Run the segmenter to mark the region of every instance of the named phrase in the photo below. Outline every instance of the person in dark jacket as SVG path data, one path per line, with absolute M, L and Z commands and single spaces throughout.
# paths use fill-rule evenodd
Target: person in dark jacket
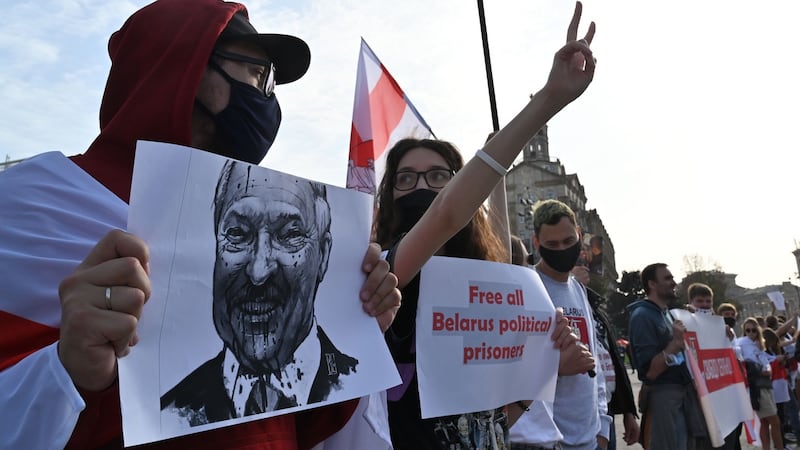
M 630 343 L 639 378 L 642 382 L 639 403 L 642 419 L 640 442 L 648 450 L 683 450 L 695 448 L 694 443 L 708 435 L 698 405 L 697 396 L 683 355 L 685 326 L 680 320 L 675 320 L 668 311 L 668 305 L 676 299 L 674 277 L 665 264 L 655 263 L 644 268 L 641 273 L 642 284 L 645 289 L 646 297 L 627 306 L 631 314 L 629 322 Z
M 612 417 L 612 428 L 608 450 L 616 449 L 616 441 L 614 416 L 619 414 L 623 415 L 624 439 L 627 445 L 632 445 L 638 441 L 640 429 L 639 429 L 637 409 L 630 380 L 627 375 L 626 369 L 620 353 L 616 351 L 617 336 L 610 324 L 610 320 L 600 305 L 607 300 L 592 289 L 587 288 L 589 302 L 592 307 L 598 334 L 598 341 L 605 345 L 613 365 L 615 387 L 609 391 L 611 395 L 608 405 L 608 412 Z M 606 382 L 609 382 L 609 373 L 606 377 Z

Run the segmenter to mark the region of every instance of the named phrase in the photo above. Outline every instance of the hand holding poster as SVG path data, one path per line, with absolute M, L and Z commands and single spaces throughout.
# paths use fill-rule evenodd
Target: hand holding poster
M 693 314 L 683 309 L 674 309 L 669 312 L 677 319 L 682 321 L 687 330 L 684 335 L 686 363 L 691 373 L 708 429 L 712 445 L 718 447 L 724 444 L 723 440 L 739 423 L 752 419 L 754 415 L 745 383 L 745 379 L 731 343 L 726 334 L 725 325 L 721 316 L 701 314 Z
M 196 150 L 168 144 L 138 143 L 129 213 L 129 231 L 141 237 L 149 246 L 152 293 L 138 325 L 139 342 L 128 357 L 118 360 L 125 445 L 135 445 L 311 408 L 379 392 L 400 382 L 375 319 L 363 313 L 358 296 L 365 277 L 360 267 L 369 239 L 372 199 L 368 195 L 326 185 Z
M 538 275 L 528 268 L 506 264 L 457 258 L 434 257 L 422 268 L 416 332 L 417 371 L 422 418 L 434 417 L 493 409 L 520 400 L 554 400 L 559 355 L 550 338 L 554 325 L 555 310 Z

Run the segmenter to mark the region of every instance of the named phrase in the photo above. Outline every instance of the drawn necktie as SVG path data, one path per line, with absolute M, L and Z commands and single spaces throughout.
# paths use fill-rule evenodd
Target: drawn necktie
M 263 377 L 259 377 L 255 383 L 245 404 L 244 416 L 258 414 L 274 410 L 276 408 L 278 400 L 278 394 L 268 386 Z

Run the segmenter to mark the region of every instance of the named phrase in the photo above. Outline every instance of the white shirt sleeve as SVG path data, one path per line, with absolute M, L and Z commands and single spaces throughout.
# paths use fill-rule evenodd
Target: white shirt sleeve
M 64 448 L 73 432 L 81 412 L 86 407 L 84 402 L 58 357 L 57 342 L 37 351 L 0 373 L 0 410 L 4 411 L 3 418 L 0 422 L 0 448 L 31 449 Z
M 343 428 L 316 446 L 311 450 L 339 450 L 362 449 L 388 450 L 392 449 L 388 420 L 388 410 L 386 392 L 382 391 L 361 398 L 356 410 Z

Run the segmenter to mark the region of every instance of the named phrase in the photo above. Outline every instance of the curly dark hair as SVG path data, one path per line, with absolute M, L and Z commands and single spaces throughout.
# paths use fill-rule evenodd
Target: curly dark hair
M 432 151 L 440 155 L 445 161 L 451 170 L 457 173 L 465 164 L 458 149 L 451 143 L 442 140 L 407 138 L 398 141 L 387 153 L 385 173 L 379 186 L 377 196 L 378 206 L 375 223 L 375 238 L 383 249 L 388 249 L 401 237 L 400 224 L 394 207 L 394 201 L 392 181 L 396 174 L 401 160 L 410 150 L 421 147 Z M 468 237 L 463 244 L 454 249 L 448 248 L 446 256 L 460 257 L 502 262 L 507 262 L 507 253 L 500 240 L 491 227 L 486 209 L 482 206 L 473 216 L 467 227 Z

